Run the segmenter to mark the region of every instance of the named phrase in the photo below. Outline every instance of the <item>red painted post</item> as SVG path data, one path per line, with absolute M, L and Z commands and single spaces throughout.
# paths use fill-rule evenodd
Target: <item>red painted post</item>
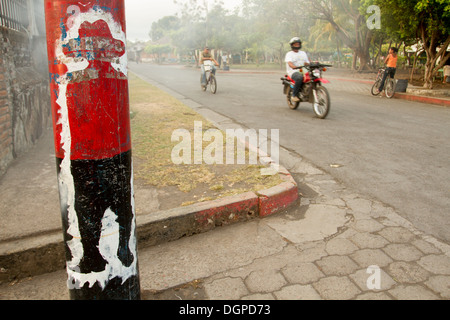
M 63 227 L 67 257 L 68 285 L 72 299 L 140 299 L 140 293 L 133 184 L 127 67 L 125 13 L 124 0 L 45 0 L 46 21 L 52 107 L 54 123 L 55 145 Z

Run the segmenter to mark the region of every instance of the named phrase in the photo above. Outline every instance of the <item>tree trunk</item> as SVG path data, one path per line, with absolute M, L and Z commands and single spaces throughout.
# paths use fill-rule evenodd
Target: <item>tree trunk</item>
M 279 58 L 280 68 L 283 69 L 283 60 L 284 62 L 283 55 L 284 43 L 282 42 L 280 43 Z
M 413 66 L 411 73 L 410 81 L 411 83 L 413 82 L 415 67 L 416 69 L 416 65 L 419 54 L 420 50 L 419 52 L 419 48 L 417 45 L 417 53 L 416 51 L 415 56 Z
M 370 57 L 368 56 L 368 52 L 366 52 L 361 54 L 360 55 L 360 64 L 359 71 L 367 70 L 369 69 L 368 64 L 369 66 Z
M 194 53 L 194 55 L 196 63 L 196 67 L 199 67 L 199 60 L 200 58 L 198 52 L 197 54 L 197 50 L 195 50 Z
M 407 63 L 408 68 L 411 64 L 411 57 L 408 55 L 407 50 L 407 46 L 406 42 L 404 42 L 403 53 L 405 57 L 406 57 L 408 62 Z
M 433 89 L 433 79 L 438 70 L 444 65 L 445 61 L 445 57 L 450 56 L 447 53 L 447 49 L 450 44 L 450 34 L 444 43 L 440 47 L 439 51 L 437 50 L 439 46 L 439 31 L 434 31 L 430 36 L 427 32 L 426 27 L 423 23 L 420 27 L 421 36 L 427 56 L 427 60 L 425 68 L 424 81 L 424 88 Z M 440 57 L 441 61 L 439 65 L 437 63 Z
M 424 79 L 424 83 L 423 87 L 427 89 L 433 89 L 433 85 L 434 69 L 431 63 L 432 63 L 427 50 L 427 61 L 425 67 Z
M 341 65 L 341 60 L 340 45 L 339 40 L 336 36 L 337 55 L 338 53 L 338 66 L 340 69 Z
M 357 19 L 358 23 L 357 22 L 358 29 L 356 29 L 358 51 L 358 55 L 360 59 L 360 66 L 358 71 L 361 71 L 370 69 L 368 65 L 370 60 L 370 44 L 373 38 L 373 31 L 369 30 L 366 31 L 365 29 L 360 27 L 364 21 L 362 15 Z
M 360 64 L 359 71 L 368 70 L 372 69 L 369 67 L 370 57 L 370 43 L 372 39 L 372 33 L 367 33 L 366 36 L 365 42 L 359 50 L 358 57 L 359 55 L 360 60 Z
M 357 65 L 358 55 L 356 51 L 357 50 L 354 50 L 353 57 L 352 66 L 352 70 L 357 70 Z
M 450 44 L 450 37 L 449 35 L 446 41 L 441 47 L 438 53 L 435 49 L 431 52 L 429 57 L 427 51 L 427 66 L 425 74 L 425 82 L 424 86 L 426 85 L 432 89 L 433 87 L 433 79 L 439 69 L 443 67 L 447 60 L 450 56 L 450 52 L 447 52 L 447 49 Z M 440 59 L 440 63 L 438 64 L 439 59 Z M 430 61 L 428 64 L 428 59 Z
M 381 60 L 380 62 L 382 55 L 382 47 L 384 40 L 385 39 L 380 39 L 379 48 L 376 61 L 376 65 L 379 66 L 381 65 Z

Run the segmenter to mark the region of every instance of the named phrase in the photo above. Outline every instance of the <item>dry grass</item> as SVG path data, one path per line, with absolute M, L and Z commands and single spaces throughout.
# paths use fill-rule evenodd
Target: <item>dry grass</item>
M 187 129 L 194 137 L 194 121 L 201 121 L 203 130 L 216 129 L 212 124 L 176 99 L 135 76 L 131 75 L 129 80 L 130 88 L 130 100 L 132 115 L 132 133 L 136 180 L 145 185 L 161 188 L 176 186 L 182 193 L 192 193 L 192 201 L 184 202 L 185 205 L 195 202 L 211 200 L 218 198 L 250 191 L 256 191 L 269 188 L 278 185 L 281 181 L 278 175 L 270 176 L 262 176 L 260 170 L 265 167 L 261 165 L 209 165 L 205 164 L 197 165 L 178 165 L 174 164 L 171 157 L 173 148 L 179 143 L 171 141 L 172 133 L 178 129 Z M 208 145 L 204 143 L 204 148 Z

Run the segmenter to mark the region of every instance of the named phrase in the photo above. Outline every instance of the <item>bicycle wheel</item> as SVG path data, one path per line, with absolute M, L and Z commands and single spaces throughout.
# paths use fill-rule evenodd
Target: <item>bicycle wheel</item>
M 377 79 L 371 90 L 372 95 L 375 96 L 379 95 L 381 92 L 380 93 L 379 88 L 381 84 L 381 79 Z
M 386 93 L 386 97 L 390 99 L 394 97 L 395 93 L 395 80 L 391 78 L 392 79 L 388 79 L 387 81 L 385 93 Z
M 327 89 L 324 87 L 319 86 L 316 90 L 315 88 L 316 93 L 313 106 L 314 111 L 316 115 L 319 119 L 324 119 L 328 116 L 330 109 L 331 102 L 330 100 L 330 96 Z
M 210 76 L 210 90 L 214 95 L 217 91 L 217 81 L 214 75 L 212 73 Z

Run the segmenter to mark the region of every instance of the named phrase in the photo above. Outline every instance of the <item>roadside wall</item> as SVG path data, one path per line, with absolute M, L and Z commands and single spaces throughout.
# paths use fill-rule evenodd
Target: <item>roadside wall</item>
M 41 136 L 44 131 L 51 122 L 51 114 L 49 84 L 47 73 L 44 72 L 47 62 L 45 51 L 45 38 L 37 36 L 32 37 L 26 32 L 21 32 L 8 28 L 0 26 L 0 178 L 14 159 L 30 149 Z

